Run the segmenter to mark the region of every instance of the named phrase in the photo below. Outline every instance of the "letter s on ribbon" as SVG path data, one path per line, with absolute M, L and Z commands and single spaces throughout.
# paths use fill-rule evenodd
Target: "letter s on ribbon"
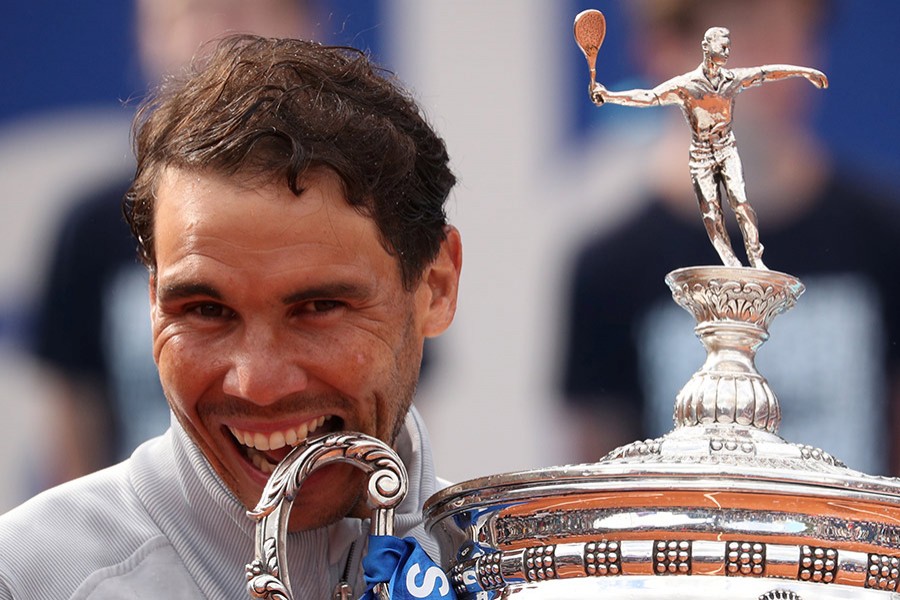
M 420 599 L 433 597 L 436 587 L 439 593 L 438 597 L 442 598 L 448 596 L 450 589 L 450 584 L 444 572 L 438 566 L 431 566 L 425 571 L 421 585 L 417 584 L 417 579 L 421 571 L 419 564 L 412 564 L 408 571 L 405 580 L 405 584 L 409 593 L 416 598 Z
M 392 536 L 382 536 L 372 535 L 369 539 L 369 551 L 362 561 L 367 589 L 361 600 L 376 600 L 373 590 L 377 583 L 389 583 L 391 600 L 456 600 L 456 596 L 445 573 L 427 554 L 415 538 L 409 537 L 402 539 Z

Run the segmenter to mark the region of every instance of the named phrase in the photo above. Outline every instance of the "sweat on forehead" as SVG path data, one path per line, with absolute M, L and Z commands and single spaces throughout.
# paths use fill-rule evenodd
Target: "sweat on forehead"
M 171 167 L 282 182 L 296 194 L 301 191 L 303 176 L 310 167 L 326 167 L 338 174 L 346 191 L 347 202 L 364 210 L 376 223 L 387 248 L 399 258 L 405 281 L 411 283 L 437 254 L 446 223 L 444 204 L 455 179 L 449 168 L 445 145 L 425 120 L 413 98 L 389 75 L 374 65 L 359 51 L 299 40 L 240 35 L 223 38 L 214 52 L 187 77 L 167 80 L 141 108 L 135 122 L 135 150 L 138 163 L 135 180 L 125 202 L 125 214 L 137 238 L 144 263 L 153 268 L 153 193 L 162 168 Z

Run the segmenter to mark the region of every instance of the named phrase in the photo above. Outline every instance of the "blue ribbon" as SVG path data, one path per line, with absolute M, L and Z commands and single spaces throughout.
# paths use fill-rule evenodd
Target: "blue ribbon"
M 367 555 L 363 560 L 363 567 L 367 590 L 360 600 L 377 600 L 372 589 L 379 583 L 389 583 L 391 600 L 457 600 L 452 587 L 444 571 L 431 559 L 414 538 L 410 537 L 402 539 L 392 536 L 382 536 L 370 535 Z

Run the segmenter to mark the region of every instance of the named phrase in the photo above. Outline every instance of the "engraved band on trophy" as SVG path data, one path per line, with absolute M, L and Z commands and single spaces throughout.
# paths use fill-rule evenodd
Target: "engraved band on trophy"
M 326 465 L 338 462 L 350 464 L 368 473 L 368 503 L 374 510 L 370 531 L 375 535 L 393 535 L 393 510 L 403 501 L 408 489 L 408 476 L 404 465 L 392 448 L 380 440 L 360 433 L 338 432 L 308 441 L 292 450 L 276 467 L 265 487 L 258 505 L 247 515 L 257 520 L 255 540 L 255 558 L 246 568 L 247 589 L 250 597 L 271 600 L 293 600 L 285 555 L 285 542 L 290 511 L 294 500 L 305 479 L 315 470 Z M 387 584 L 378 584 L 375 589 L 377 596 L 383 600 L 389 600 Z

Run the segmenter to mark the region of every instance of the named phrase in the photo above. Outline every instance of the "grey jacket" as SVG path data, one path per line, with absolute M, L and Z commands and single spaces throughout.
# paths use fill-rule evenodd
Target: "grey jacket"
M 47 491 L 0 517 L 0 600 L 61 599 L 211 599 L 234 600 L 248 598 L 243 568 L 253 557 L 254 523 L 246 517 L 245 510 L 226 488 L 174 418 L 167 433 L 140 446 L 127 461 Z M 296 598 L 329 598 L 346 568 L 357 577 L 352 589 L 357 596 L 363 591 L 360 565 L 369 523 L 348 518 L 326 528 L 290 534 L 286 545 L 291 580 Z M 395 514 L 395 535 L 416 537 L 431 556 L 438 560 L 436 543 L 423 532 L 421 509 L 425 500 L 438 489 L 426 430 L 414 408 L 410 410 L 396 447 L 410 474 L 409 493 Z

